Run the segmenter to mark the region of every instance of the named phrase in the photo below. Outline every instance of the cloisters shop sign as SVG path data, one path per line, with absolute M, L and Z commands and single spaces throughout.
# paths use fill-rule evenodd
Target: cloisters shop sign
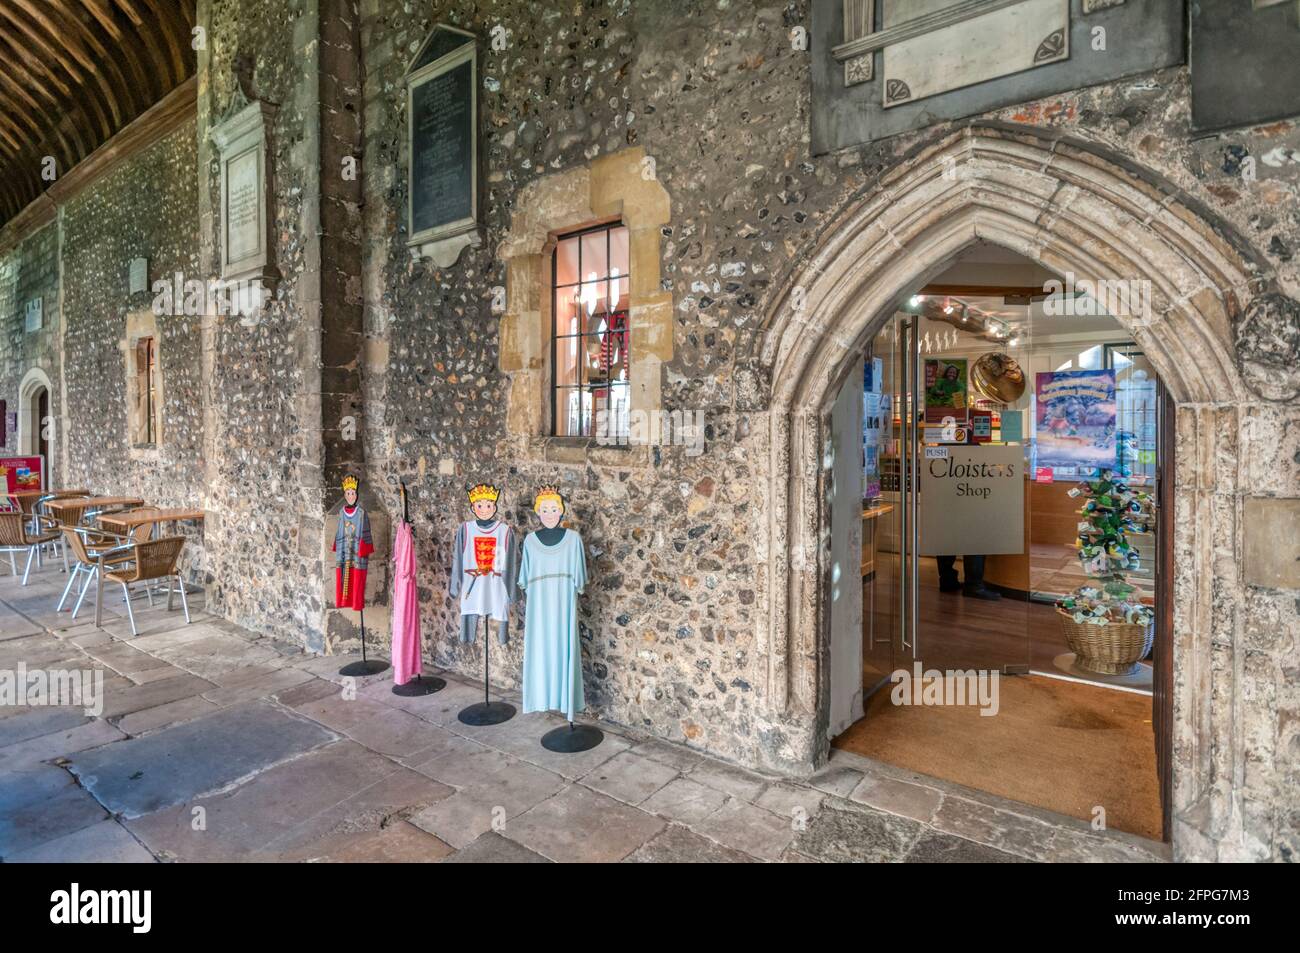
M 1025 551 L 1024 524 L 1024 448 L 1019 446 L 938 446 L 927 448 L 921 461 L 920 550 L 921 555 L 1020 554 Z
M 407 94 L 408 243 L 415 258 L 430 258 L 441 267 L 451 267 L 466 247 L 478 247 L 483 241 L 478 219 L 477 41 L 473 34 L 439 24 L 413 59 L 408 71 Z

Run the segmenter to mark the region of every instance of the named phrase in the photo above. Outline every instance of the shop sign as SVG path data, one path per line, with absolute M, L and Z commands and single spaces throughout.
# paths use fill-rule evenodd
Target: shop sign
M 1024 469 L 1023 448 L 1014 446 L 947 446 L 947 458 L 927 458 L 922 461 L 920 488 L 920 554 L 927 555 L 1022 554 L 1025 550 L 1024 521 Z

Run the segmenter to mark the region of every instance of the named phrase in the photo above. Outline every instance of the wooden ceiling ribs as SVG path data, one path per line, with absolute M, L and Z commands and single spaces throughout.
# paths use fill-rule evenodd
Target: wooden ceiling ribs
M 195 18 L 195 0 L 0 0 L 0 225 L 18 215 L 52 185 L 42 175 L 46 157 L 53 157 L 60 177 L 194 75 L 195 56 L 190 44 Z
M 188 28 L 174 0 L 143 0 L 152 12 L 157 21 L 165 26 L 161 32 L 168 51 L 173 69 L 173 77 L 176 84 L 182 82 L 187 74 L 185 62 L 185 52 L 190 50 L 190 37 Z

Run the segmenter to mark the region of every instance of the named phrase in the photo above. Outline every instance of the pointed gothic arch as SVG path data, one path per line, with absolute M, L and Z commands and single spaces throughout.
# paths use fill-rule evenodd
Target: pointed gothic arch
M 1221 610 L 1224 586 L 1237 587 L 1238 579 L 1218 579 L 1241 552 L 1241 487 L 1213 462 L 1236 450 L 1253 397 L 1233 348 L 1236 324 L 1252 301 L 1269 297 L 1273 277 L 1266 264 L 1180 190 L 1128 161 L 1047 131 L 1002 124 L 971 123 L 924 145 L 867 189 L 823 229 L 811 254 L 798 257 L 768 312 L 759 346 L 771 383 L 766 445 L 765 540 L 767 612 L 760 635 L 771 715 L 784 725 L 785 748 L 773 759 L 813 768 L 827 757 L 828 651 L 826 587 L 829 535 L 820 459 L 830 405 L 853 359 L 909 294 L 932 278 L 964 247 L 981 240 L 1006 247 L 1064 277 L 1148 282 L 1152 304 L 1145 314 L 1117 316 L 1152 362 L 1175 400 L 1178 454 L 1197 466 L 1179 466 L 1174 491 L 1174 841 L 1203 837 L 1245 845 L 1243 793 L 1218 779 L 1244 772 L 1245 743 L 1235 735 L 1211 744 L 1212 732 L 1225 730 L 1238 696 L 1218 701 L 1212 688 L 1225 678 L 1211 651 L 1212 612 Z

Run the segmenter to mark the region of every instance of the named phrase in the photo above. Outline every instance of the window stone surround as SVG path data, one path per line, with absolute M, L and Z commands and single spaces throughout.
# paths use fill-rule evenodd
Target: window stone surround
M 506 423 L 508 433 L 520 439 L 522 455 L 530 460 L 577 465 L 648 466 L 650 458 L 649 446 L 603 445 L 591 437 L 563 437 L 551 435 L 551 256 L 559 236 L 596 225 L 620 222 L 629 229 L 629 265 L 630 411 L 657 412 L 661 407 L 662 367 L 673 355 L 672 294 L 662 289 L 660 247 L 663 227 L 670 223 L 670 197 L 654 174 L 654 161 L 639 146 L 595 159 L 589 164 L 539 179 L 524 189 L 498 254 L 507 270 L 506 309 L 501 321 L 500 368 L 511 380 Z

